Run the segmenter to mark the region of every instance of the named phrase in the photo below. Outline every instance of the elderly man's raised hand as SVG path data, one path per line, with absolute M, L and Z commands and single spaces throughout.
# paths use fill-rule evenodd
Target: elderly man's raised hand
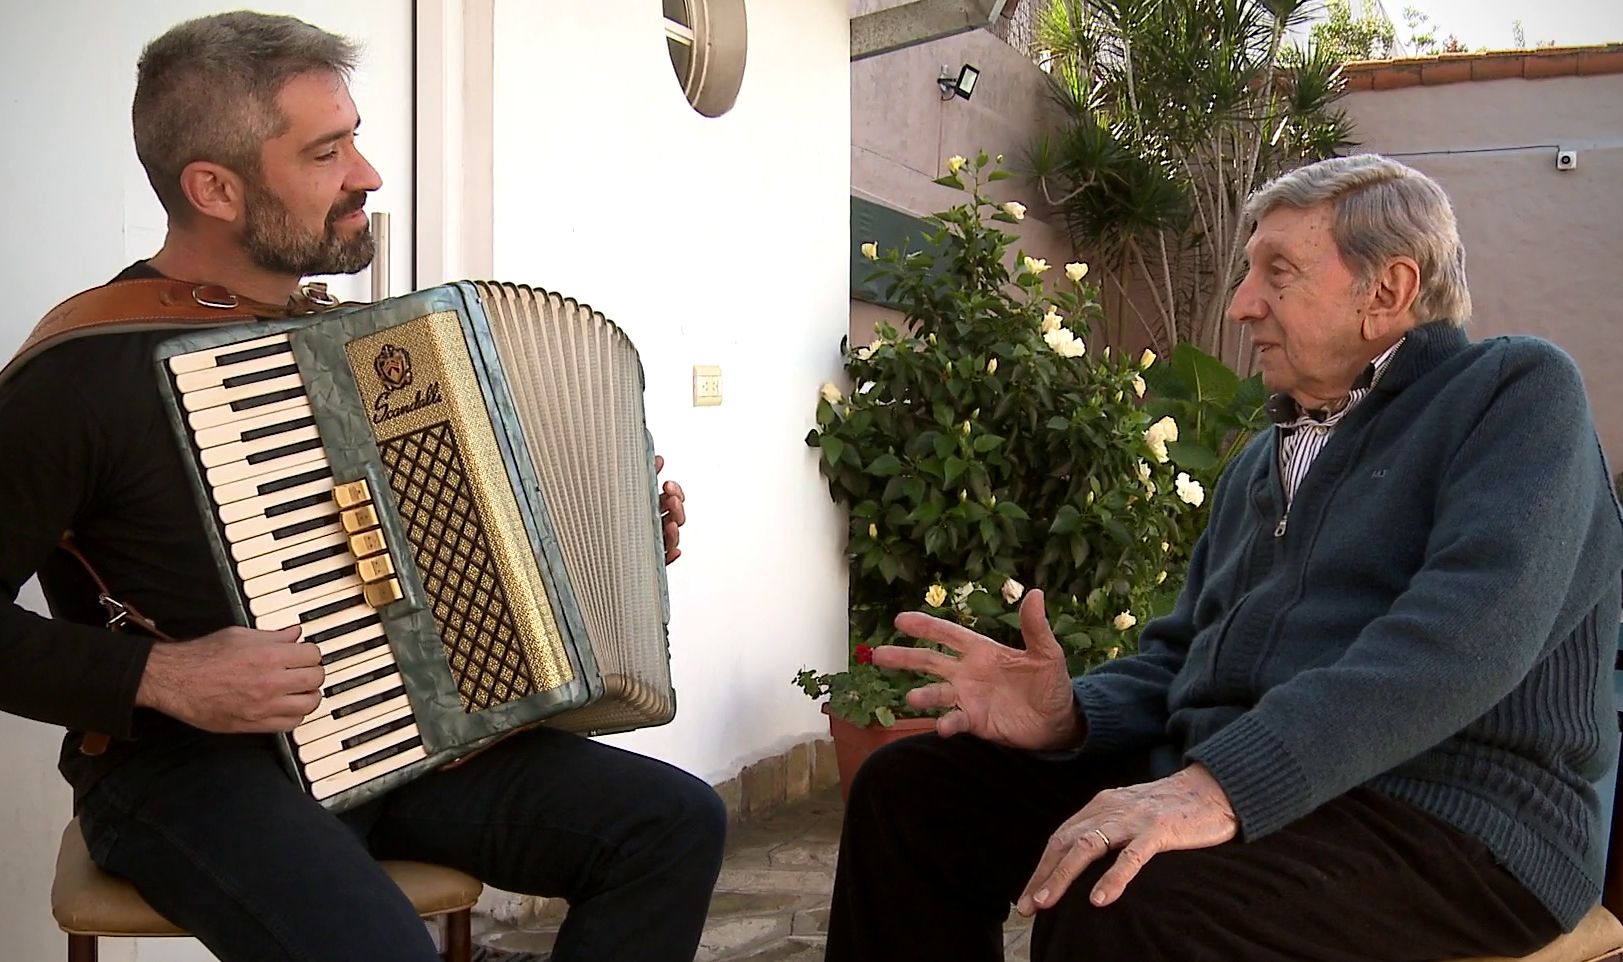
M 885 646 L 874 649 L 873 660 L 880 667 L 908 669 L 936 676 L 942 681 L 914 689 L 907 695 L 909 704 L 918 709 L 951 708 L 937 721 L 937 732 L 944 737 L 967 733 L 1011 747 L 1034 750 L 1057 749 L 1079 745 L 1083 733 L 1062 651 L 1047 622 L 1041 590 L 1028 591 L 1019 610 L 1025 650 L 1011 648 L 952 622 L 913 611 L 897 616 L 895 626 L 907 635 L 941 645 L 955 654 L 924 648 Z

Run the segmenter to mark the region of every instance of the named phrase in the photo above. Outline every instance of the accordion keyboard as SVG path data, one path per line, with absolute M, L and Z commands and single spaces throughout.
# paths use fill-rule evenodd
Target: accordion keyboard
M 301 625 L 303 641 L 318 646 L 326 674 L 319 704 L 291 734 L 299 765 L 314 797 L 326 798 L 424 758 L 426 752 L 376 606 L 391 599 L 387 554 L 361 558 L 356 545 L 367 538 L 365 482 L 337 485 L 327 462 L 288 338 L 280 334 L 172 357 L 169 365 L 186 419 L 253 626 L 267 631 Z

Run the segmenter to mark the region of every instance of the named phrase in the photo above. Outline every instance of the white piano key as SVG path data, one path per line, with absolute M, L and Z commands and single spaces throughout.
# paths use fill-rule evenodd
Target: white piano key
M 207 429 L 232 422 L 246 416 L 264 414 L 295 409 L 302 405 L 307 405 L 308 401 L 301 388 L 291 396 L 251 407 L 245 407 L 239 410 L 227 405 L 222 405 L 191 412 L 187 416 L 187 423 L 194 431 Z
M 291 734 L 296 744 L 303 744 L 352 728 L 356 725 L 375 719 L 400 707 L 410 707 L 407 694 L 402 693 L 393 698 L 341 718 L 335 719 L 329 715 L 307 717 Z
M 320 434 L 315 425 L 311 423 L 275 434 L 254 439 L 223 444 L 202 450 L 200 454 L 201 463 L 208 468 L 236 463 L 245 463 L 254 468 L 266 463 L 265 454 L 310 441 L 320 441 Z
M 215 366 L 175 375 L 176 389 L 183 393 L 189 393 L 206 388 L 215 387 L 232 378 L 288 366 L 294 364 L 291 347 L 284 351 L 231 364 Z
M 359 588 L 363 583 L 358 575 L 351 573 L 334 580 L 297 591 L 286 589 L 251 599 L 248 604 L 249 614 L 257 617 L 300 604 L 306 596 L 315 597 L 318 590 L 323 592 L 347 588 Z
M 401 706 L 377 717 L 319 739 L 298 746 L 297 753 L 301 761 L 310 762 L 344 749 L 346 742 L 356 745 L 372 743 L 387 734 L 392 726 L 401 725 L 393 731 L 404 730 L 409 727 L 413 732 L 417 730 L 410 706 Z
M 326 462 L 325 450 L 318 443 L 306 450 L 296 451 L 271 461 L 256 464 L 240 461 L 209 468 L 205 472 L 205 481 L 212 487 L 260 476 L 287 466 Z
M 212 488 L 212 499 L 215 504 L 223 506 L 258 497 L 269 497 L 279 492 L 261 490 L 268 486 L 306 475 L 316 475 L 331 481 L 331 471 L 323 464 L 308 465 L 289 465 L 253 478 Z
M 176 375 L 218 366 L 221 358 L 229 358 L 234 355 L 267 347 L 288 344 L 288 337 L 284 332 L 259 338 L 175 356 L 170 358 L 168 363 L 171 371 Z
M 427 757 L 427 753 L 420 745 L 402 753 L 392 756 L 380 763 L 357 772 L 346 772 L 310 784 L 311 795 L 319 801 L 402 768 Z
M 241 562 L 237 565 L 236 572 L 239 579 L 245 582 L 282 570 L 283 565 L 287 562 L 314 551 L 330 550 L 341 546 L 348 553 L 348 539 L 340 532 L 307 542 L 294 545 Z
M 180 396 L 183 408 L 188 411 L 197 411 L 225 405 L 291 389 L 303 390 L 303 379 L 298 373 L 288 373 L 273 378 L 233 387 L 222 386 L 204 389 Z M 249 407 L 242 412 L 249 415 L 262 412 Z
M 339 510 L 334 502 L 329 502 L 298 509 L 281 515 L 253 517 L 224 525 L 223 537 L 228 545 L 234 545 L 299 524 L 331 516 L 337 523 Z
M 280 424 L 311 416 L 311 410 L 307 402 L 301 401 L 292 407 L 272 412 L 249 412 L 249 416 L 194 432 L 193 439 L 199 449 L 207 449 L 223 444 L 241 441 L 244 434 L 276 426 Z
M 306 764 L 304 769 L 307 780 L 315 781 L 351 771 L 351 764 L 406 742 L 420 741 L 421 733 L 413 728 L 404 728 L 385 735 L 375 740 L 330 754 Z
M 297 510 L 323 504 L 332 504 L 333 479 L 328 475 L 263 495 L 243 499 L 219 506 L 218 511 L 222 524 L 230 524 L 257 517 L 265 517 L 274 520 Z M 291 476 L 295 478 L 320 471 L 295 472 Z
M 302 543 L 342 531 L 341 523 L 335 513 L 330 520 L 315 519 L 285 528 L 279 528 L 270 533 L 229 545 L 232 557 L 239 562 L 285 547 Z

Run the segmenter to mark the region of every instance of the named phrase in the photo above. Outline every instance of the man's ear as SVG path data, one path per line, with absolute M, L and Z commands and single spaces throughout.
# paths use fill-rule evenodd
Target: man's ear
M 245 208 L 245 185 L 241 177 L 229 168 L 216 163 L 205 161 L 193 161 L 183 169 L 180 176 L 180 187 L 188 204 L 197 215 L 233 224 L 243 215 Z
M 1418 263 L 1410 257 L 1400 255 L 1389 259 L 1370 282 L 1362 323 L 1362 335 L 1366 341 L 1381 341 L 1394 332 L 1412 328 L 1416 321 L 1411 312 L 1418 293 L 1420 274 Z

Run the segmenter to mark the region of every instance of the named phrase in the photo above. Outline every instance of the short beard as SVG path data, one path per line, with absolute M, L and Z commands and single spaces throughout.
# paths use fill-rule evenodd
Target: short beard
M 339 219 L 361 208 L 366 196 L 364 191 L 346 195 L 330 210 L 321 235 L 309 234 L 296 223 L 287 207 L 274 192 L 258 184 L 249 186 L 242 242 L 245 252 L 258 267 L 274 273 L 302 277 L 313 275 L 358 273 L 373 261 L 375 244 L 369 225 L 347 241 L 339 235 L 335 225 Z

